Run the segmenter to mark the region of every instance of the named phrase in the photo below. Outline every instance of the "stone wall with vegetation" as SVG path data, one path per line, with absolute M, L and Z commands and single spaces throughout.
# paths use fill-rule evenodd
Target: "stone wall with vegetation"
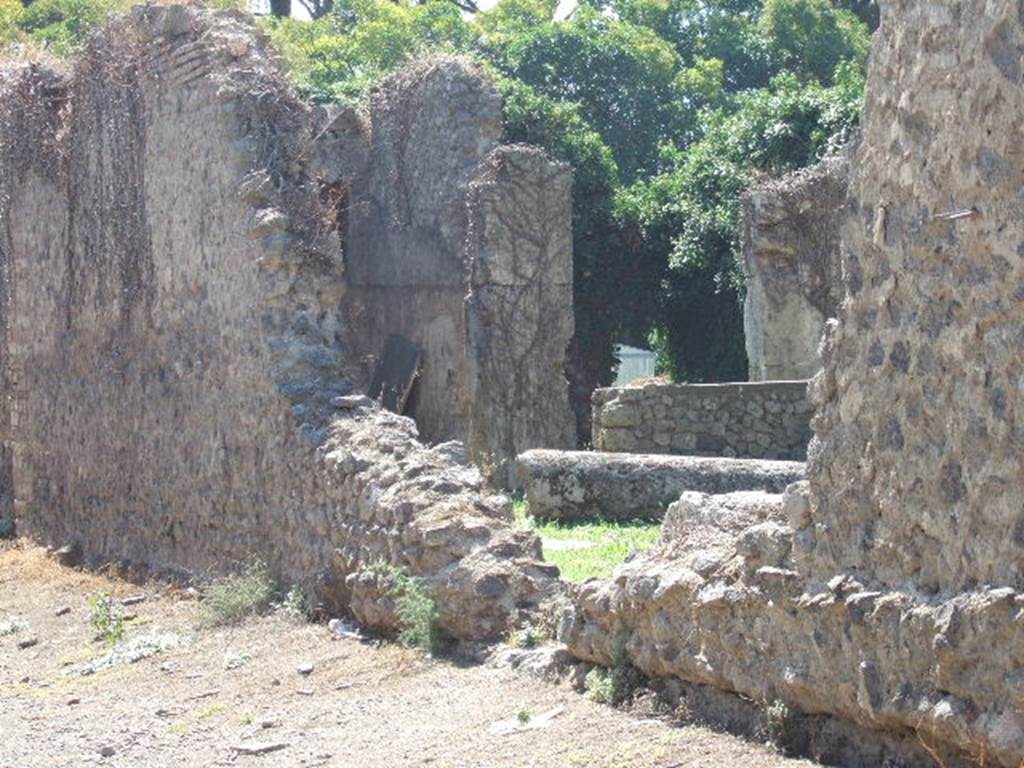
M 573 334 L 572 253 L 572 172 L 534 148 L 502 145 L 501 98 L 490 80 L 468 60 L 435 57 L 412 65 L 385 80 L 373 93 L 365 119 L 345 109 L 331 124 L 332 143 L 343 144 L 342 152 L 323 153 L 332 181 L 331 192 L 342 217 L 349 294 L 346 303 L 356 358 L 364 362 L 366 378 L 390 335 L 400 334 L 421 350 L 421 366 L 407 409 L 427 441 L 466 441 L 470 456 L 502 484 L 510 481 L 510 463 L 518 452 L 536 447 L 574 448 L 575 432 L 565 373 L 567 351 Z
M 682 385 L 663 382 L 596 390 L 593 396 L 593 438 L 596 451 L 736 457 L 788 460 L 804 460 L 810 436 L 810 420 L 814 410 L 807 399 L 807 381 Z
M 885 2 L 870 66 L 862 142 L 854 158 L 844 235 L 843 272 L 848 297 L 827 329 L 823 370 L 811 384 L 817 410 L 808 464 L 809 486 L 795 486 L 775 498 L 687 494 L 668 512 L 661 546 L 621 567 L 613 579 L 585 583 L 573 610 L 564 615 L 560 633 L 576 656 L 608 664 L 629 662 L 654 675 L 674 675 L 803 712 L 832 714 L 920 741 L 940 764 L 1019 766 L 1024 760 L 1023 634 L 1024 545 L 1021 520 L 1024 468 L 1019 447 L 1019 345 L 1024 319 L 1020 180 L 1024 170 L 1015 130 L 1024 112 L 1024 14 L 1018 4 L 980 0 L 944 5 L 911 0 Z
M 744 333 L 750 381 L 760 381 L 811 378 L 821 367 L 819 347 L 826 320 L 835 317 L 843 295 L 840 258 L 840 230 L 844 217 L 850 162 L 845 151 L 827 158 L 816 165 L 750 188 L 742 198 L 741 223 L 744 281 Z
M 347 607 L 371 625 L 390 625 L 379 598 L 389 581 L 377 564 L 386 562 L 426 579 L 446 628 L 457 637 L 490 637 L 551 593 L 553 571 L 540 561 L 539 540 L 512 527 L 510 501 L 490 490 L 459 444 L 423 445 L 411 420 L 384 412 L 350 393 L 359 371 L 344 310 L 347 293 L 337 210 L 323 179 L 324 154 L 343 153 L 345 137 L 323 131 L 317 115 L 285 86 L 267 42 L 243 13 L 205 11 L 195 6 L 144 6 L 97 35 L 65 75 L 28 63 L 0 71 L 0 269 L 4 278 L 2 352 L 10 428 L 2 436 L 11 453 L 18 529 L 45 543 L 77 546 L 88 562 L 122 560 L 195 573 L 222 571 L 251 556 L 261 557 L 281 578 L 301 583 L 332 611 Z

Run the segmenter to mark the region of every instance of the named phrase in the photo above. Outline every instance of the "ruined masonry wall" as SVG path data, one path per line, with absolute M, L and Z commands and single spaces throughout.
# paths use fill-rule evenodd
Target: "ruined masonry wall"
M 567 348 L 574 332 L 572 306 L 572 170 L 530 147 L 499 147 L 502 130 L 501 100 L 494 86 L 473 64 L 453 59 L 427 59 L 388 78 L 374 91 L 365 129 L 348 131 L 367 160 L 347 183 L 346 267 L 351 290 L 348 304 L 359 358 L 373 362 L 390 334 L 401 334 L 422 349 L 422 368 L 407 409 L 428 441 L 465 440 L 471 457 L 501 484 L 511 481 L 511 462 L 518 452 L 535 447 L 573 447 L 575 439 L 564 369 Z M 335 124 L 353 121 L 342 114 Z
M 0 71 L 0 272 L 4 276 L 2 357 L 11 405 L 3 444 L 11 451 L 18 529 L 47 544 L 77 544 L 89 562 L 117 559 L 200 573 L 224 571 L 243 558 L 259 555 L 285 580 L 304 583 L 332 611 L 348 607 L 371 626 L 394 626 L 378 561 L 400 565 L 427 579 L 437 596 L 444 624 L 456 637 L 495 637 L 521 611 L 534 607 L 551 592 L 553 569 L 540 562 L 537 538 L 512 528 L 509 499 L 491 492 L 457 446 L 424 447 L 411 420 L 338 398 L 351 390 L 357 372 L 343 310 L 346 293 L 335 209 L 321 203 L 314 171 L 327 149 L 313 146 L 315 115 L 284 85 L 266 41 L 244 14 L 182 6 L 138 7 L 93 40 L 67 77 L 24 64 Z
M 687 385 L 656 383 L 637 386 L 596 390 L 592 398 L 594 447 L 600 451 L 639 453 L 659 453 L 804 461 L 809 440 L 812 409 L 806 394 L 807 381 Z
M 809 379 L 821 368 L 819 346 L 826 320 L 835 317 L 843 297 L 840 251 L 840 230 L 844 215 L 850 161 L 845 153 L 826 158 L 816 165 L 750 188 L 741 199 L 741 238 L 745 279 L 744 330 L 750 381 Z
M 1024 517 L 1022 513 L 1024 393 L 1020 386 L 1021 343 L 1024 336 L 1024 200 L 1020 195 L 1024 164 L 1016 136 L 1024 105 L 1024 9 L 1017 3 L 978 0 L 946 6 L 902 0 L 889 3 L 889 28 L 875 56 L 864 121 L 864 142 L 852 174 L 844 241 L 844 270 L 849 298 L 827 340 L 824 371 L 811 388 L 819 412 L 813 426 L 819 440 L 811 452 L 810 476 L 815 502 L 816 554 L 826 567 L 855 570 L 887 584 L 946 595 L 981 585 L 1024 589 Z

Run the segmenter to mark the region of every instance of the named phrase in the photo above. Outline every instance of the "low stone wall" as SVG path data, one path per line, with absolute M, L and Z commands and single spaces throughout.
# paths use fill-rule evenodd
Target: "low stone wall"
M 807 381 L 774 381 L 770 382 L 684 385 L 668 383 L 651 383 L 640 386 L 600 389 L 593 394 L 593 436 L 595 450 L 615 452 L 738 457 L 785 460 L 804 460 L 811 435 L 810 424 L 813 408 L 807 398 Z
M 661 520 L 668 506 L 684 492 L 726 493 L 734 491 L 765 491 L 779 493 L 789 484 L 804 478 L 804 464 L 796 462 L 584 452 L 532 450 L 518 456 L 518 467 L 532 514 L 537 518 L 562 520 L 603 518 L 611 520 L 648 519 Z
M 559 636 L 576 658 L 609 666 L 625 660 L 652 676 L 675 676 L 765 702 L 780 701 L 802 713 L 839 715 L 864 726 L 899 734 L 916 727 L 945 765 L 1019 765 L 1022 749 L 1019 680 L 1021 595 L 1010 589 L 979 588 L 945 599 L 883 587 L 857 575 L 835 574 L 826 580 L 808 573 L 803 537 L 811 511 L 804 488 L 798 486 L 784 496 L 738 492 L 717 497 L 688 492 L 667 511 L 661 544 L 619 567 L 612 578 L 587 582 L 559 623 Z M 897 755 L 877 755 L 882 759 L 842 765 L 935 765 L 930 761 L 905 761 Z M 950 745 L 965 749 L 967 760 L 959 763 Z

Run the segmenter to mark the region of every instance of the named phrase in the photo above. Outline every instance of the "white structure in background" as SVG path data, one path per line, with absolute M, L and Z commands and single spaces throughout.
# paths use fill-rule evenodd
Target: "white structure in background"
M 617 387 L 624 386 L 635 380 L 654 376 L 656 356 L 655 352 L 626 345 L 615 345 L 615 355 L 620 362 L 613 386 Z

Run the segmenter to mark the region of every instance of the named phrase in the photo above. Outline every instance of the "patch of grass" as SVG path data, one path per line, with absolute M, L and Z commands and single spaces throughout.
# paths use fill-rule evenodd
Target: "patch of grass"
M 280 602 L 274 604 L 274 609 L 291 617 L 298 619 L 308 619 L 312 613 L 310 602 L 302 585 L 298 584 L 293 584 Z
M 99 637 L 109 645 L 115 645 L 123 638 L 125 631 L 125 621 L 121 605 L 110 595 L 103 593 L 92 599 L 90 603 L 90 623 L 97 632 Z
M 203 588 L 203 609 L 209 623 L 213 625 L 222 625 L 238 623 L 246 618 L 263 613 L 271 608 L 277 591 L 275 582 L 266 564 L 259 560 L 253 558 L 237 573 L 216 579 L 207 583 Z
M 224 670 L 231 670 L 243 667 L 252 660 L 252 656 L 246 653 L 241 653 L 237 654 L 226 654 L 224 662 Z
M 117 644 L 105 654 L 94 659 L 71 665 L 64 669 L 63 674 L 67 676 L 81 675 L 86 676 L 120 665 L 133 663 L 177 647 L 188 642 L 188 639 L 169 632 L 165 633 L 155 627 L 151 632 Z
M 525 500 L 513 501 L 513 510 L 518 526 L 531 530 L 542 539 L 545 559 L 559 567 L 563 579 L 572 582 L 581 582 L 591 578 L 606 577 L 632 553 L 648 549 L 659 540 L 661 528 L 660 523 L 640 520 L 621 522 L 599 520 L 576 522 L 540 522 L 529 515 L 528 505 Z
M 225 710 L 226 706 L 221 703 L 215 703 L 206 709 L 200 712 L 196 716 L 197 719 L 203 719 L 211 717 Z
M 776 699 L 766 703 L 763 710 L 765 730 L 769 741 L 780 749 L 784 749 L 792 736 L 796 721 L 796 716 L 793 710 L 783 701 Z
M 517 719 L 520 724 L 525 724 L 529 723 L 532 718 L 532 714 L 530 710 L 526 707 L 522 707 L 517 713 Z

